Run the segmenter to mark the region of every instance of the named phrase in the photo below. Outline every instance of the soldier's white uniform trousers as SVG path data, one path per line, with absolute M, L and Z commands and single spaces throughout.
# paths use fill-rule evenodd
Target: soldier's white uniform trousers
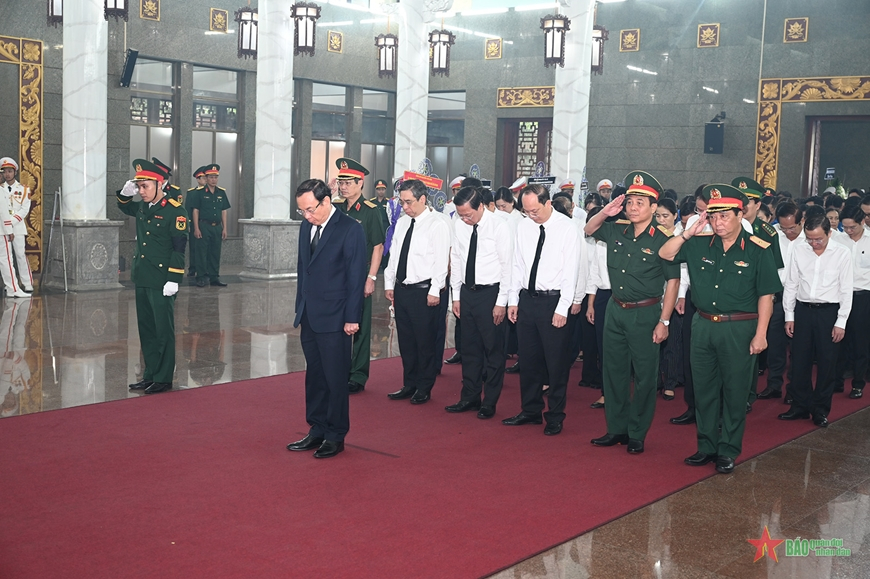
M 0 277 L 2 277 L 7 297 L 29 297 L 17 279 L 13 265 L 14 253 L 14 242 L 18 240 L 13 241 L 8 237 L 16 232 L 13 225 L 14 218 L 12 212 L 10 200 L 15 189 L 22 185 L 16 181 L 14 185 L 4 183 L 0 186 L 3 190 L 0 194 L 0 229 Z M 32 288 L 30 268 L 27 266 L 27 279 Z M 26 233 L 21 236 L 23 245 Z M 27 203 L 29 211 L 29 198 Z M 22 254 L 25 252 L 22 246 Z
M 11 244 L 14 251 L 15 262 L 24 291 L 33 292 L 33 276 L 25 253 L 27 232 L 25 221 L 30 211 L 31 204 L 29 188 L 16 181 L 14 185 L 5 184 L 9 198 L 9 213 L 14 239 Z

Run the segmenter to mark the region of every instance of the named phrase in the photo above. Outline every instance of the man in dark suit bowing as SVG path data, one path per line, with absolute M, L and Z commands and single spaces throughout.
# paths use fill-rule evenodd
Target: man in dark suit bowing
M 296 191 L 297 212 L 305 218 L 300 228 L 297 273 L 296 316 L 293 327 L 301 326 L 301 343 L 307 366 L 305 381 L 306 397 L 306 419 L 310 427 L 307 437 L 286 446 L 291 451 L 316 450 L 314 458 L 328 458 L 344 451 L 344 439 L 349 429 L 349 422 L 347 377 L 350 372 L 352 335 L 358 331 L 361 319 L 366 271 L 365 236 L 361 225 L 354 219 L 335 209 L 331 203 L 329 187 L 322 180 L 310 179 L 300 184 Z

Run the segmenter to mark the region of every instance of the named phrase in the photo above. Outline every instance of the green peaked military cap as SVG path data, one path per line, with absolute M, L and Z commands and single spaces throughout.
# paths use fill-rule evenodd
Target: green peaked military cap
M 337 178 L 339 180 L 360 179 L 369 174 L 369 170 L 365 168 L 361 163 L 349 158 L 340 158 L 336 160 L 336 166 L 339 170 Z
M 172 175 L 171 168 L 167 165 L 159 160 L 158 158 L 154 157 L 151 158 L 152 162 L 156 165 L 160 167 L 166 172 L 167 176 L 171 176 Z
M 702 196 L 707 204 L 707 213 L 713 213 L 735 209 L 744 211 L 748 198 L 741 190 L 734 186 L 726 184 L 711 184 L 705 186 L 702 190 Z
M 205 166 L 201 166 L 194 171 L 193 176 L 194 178 L 198 178 L 204 176 L 206 167 Z
M 376 181 L 375 186 L 376 190 L 378 188 L 384 187 L 382 188 L 388 188 L 388 183 L 384 180 L 380 179 Z
M 765 189 L 762 185 L 748 177 L 737 177 L 730 183 L 733 187 L 737 188 L 745 194 L 747 198 L 760 199 L 764 194 Z
M 635 195 L 646 196 L 657 202 L 663 191 L 662 187 L 655 177 L 648 173 L 643 171 L 632 171 L 625 176 L 624 183 L 627 190 L 625 195 Z
M 163 181 L 167 180 L 168 174 L 164 168 L 150 161 L 143 159 L 135 159 L 132 163 L 133 168 L 135 169 L 136 173 L 133 179 L 135 181 L 143 181 L 148 180 Z
M 206 175 L 220 175 L 220 165 L 216 164 L 210 164 L 203 167 Z

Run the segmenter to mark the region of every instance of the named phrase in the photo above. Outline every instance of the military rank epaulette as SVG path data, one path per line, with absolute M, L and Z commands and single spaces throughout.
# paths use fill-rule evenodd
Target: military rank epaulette
M 169 187 L 170 188 L 176 190 L 180 190 L 180 187 L 174 184 L 170 184 Z
M 711 231 L 703 231 L 705 232 L 698 233 L 693 236 L 694 237 L 701 237 L 712 236 L 715 234 Z
M 754 236 L 750 236 L 750 241 L 751 241 L 760 247 L 764 249 L 766 249 L 772 244 L 758 237 L 753 235 Z
M 775 228 L 768 223 L 766 222 L 762 222 L 759 228 L 769 235 L 773 236 L 777 235 L 777 232 Z
M 201 188 L 199 187 L 192 187 L 194 188 L 190 188 L 186 191 L 190 192 Z
M 181 203 L 180 203 L 174 199 L 169 198 L 168 201 L 173 207 L 180 207 L 181 205 Z
M 369 207 L 375 209 L 377 208 L 377 205 L 369 200 L 367 200 L 363 203 Z
M 346 199 L 341 197 L 332 200 L 332 203 L 335 204 L 342 204 L 346 202 Z
M 657 229 L 660 231 L 668 237 L 673 237 L 674 233 L 669 231 L 663 226 L 658 224 Z
M 620 219 L 615 221 L 615 223 L 622 224 L 630 224 L 631 222 L 630 220 L 626 219 Z

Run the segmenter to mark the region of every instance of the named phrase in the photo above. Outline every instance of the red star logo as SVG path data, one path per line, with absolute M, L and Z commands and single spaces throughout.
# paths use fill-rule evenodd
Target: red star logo
M 765 526 L 763 533 L 760 539 L 748 539 L 749 543 L 756 547 L 756 554 L 753 562 L 757 562 L 764 557 L 765 553 L 776 562 L 779 562 L 775 550 L 775 548 L 784 542 L 784 540 L 775 540 L 771 538 L 767 526 Z

